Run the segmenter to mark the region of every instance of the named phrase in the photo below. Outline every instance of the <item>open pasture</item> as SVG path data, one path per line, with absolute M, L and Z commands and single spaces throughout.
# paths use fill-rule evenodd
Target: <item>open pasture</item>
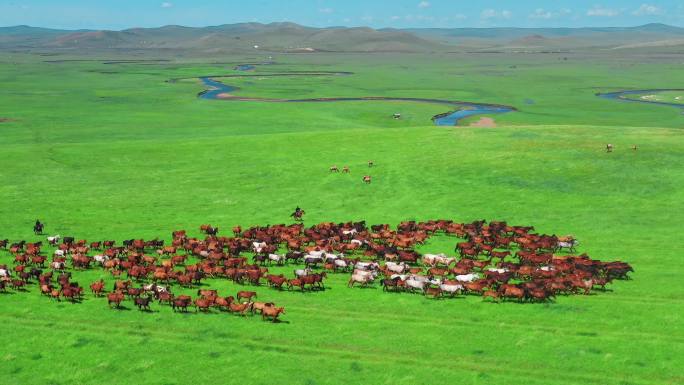
M 217 382 L 311 384 L 364 383 L 387 384 L 681 384 L 684 352 L 681 249 L 684 245 L 677 233 L 684 211 L 684 177 L 680 165 L 684 155 L 683 117 L 679 108 L 604 100 L 594 94 L 618 90 L 667 88 L 682 80 L 681 59 L 593 54 L 561 60 L 557 55 L 436 54 L 432 56 L 389 54 L 365 55 L 280 55 L 273 66 L 257 67 L 251 74 L 285 71 L 350 71 L 354 76 L 302 78 L 231 78 L 230 83 L 242 88 L 245 96 L 280 98 L 352 97 L 371 95 L 449 99 L 516 106 L 518 112 L 492 116 L 498 128 L 434 127 L 429 117 L 445 112 L 443 105 L 402 102 L 302 104 L 208 101 L 195 96 L 205 88 L 197 79 L 169 83 L 169 79 L 230 73 L 236 64 L 260 61 L 254 57 L 174 59 L 170 62 L 120 62 L 131 57 L 102 57 L 116 64 L 97 61 L 45 63 L 55 57 L 13 54 L 0 62 L 0 116 L 9 120 L 0 122 L 0 239 L 45 241 L 44 236 L 27 236 L 36 218 L 46 222 L 46 234 L 74 235 L 87 240 L 162 239 L 170 243 L 169 229 L 195 229 L 200 222 L 217 225 L 225 236 L 231 227 L 291 223 L 290 212 L 297 204 L 306 210 L 305 225 L 328 221 L 366 220 L 368 224 L 446 218 L 467 223 L 484 218 L 534 226 L 539 234 L 573 234 L 581 243 L 577 250 L 604 261 L 623 260 L 635 268 L 630 280 L 617 280 L 597 295 L 557 296 L 555 303 L 489 303 L 474 295 L 434 301 L 418 294 L 382 293 L 382 286 L 348 289 L 349 274 L 328 274 L 324 290 L 291 291 L 256 287 L 257 297 L 287 308 L 281 323 L 262 322 L 258 317 L 234 317 L 219 312 L 176 314 L 167 306 L 152 305 L 152 313 L 138 311 L 128 299 L 124 311 L 109 310 L 105 299 L 86 294 L 82 303 L 56 302 L 40 295 L 35 284 L 24 294 L 0 294 L 0 313 L 5 337 L 0 350 L 0 377 L 14 384 L 177 384 Z M 422 253 L 454 255 L 455 238 L 435 237 L 419 248 Z M 222 297 L 253 288 L 218 279 L 212 286 Z M 98 268 L 77 273 L 83 287 L 101 278 L 111 282 L 111 275 Z M 328 172 L 331 164 L 350 166 L 350 174 Z M 0 264 L 12 264 L 12 256 L 0 250 Z M 292 269 L 274 266 L 272 270 L 292 276 Z M 371 185 L 360 181 L 365 173 L 373 176 Z M 615 145 L 613 153 L 605 153 L 606 142 Z M 186 291 L 197 297 L 197 287 Z

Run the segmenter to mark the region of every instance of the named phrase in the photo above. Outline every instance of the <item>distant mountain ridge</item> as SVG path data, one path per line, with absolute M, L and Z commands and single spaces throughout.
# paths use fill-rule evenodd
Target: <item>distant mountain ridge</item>
M 242 23 L 203 27 L 190 27 L 171 25 L 155 28 L 132 28 L 119 31 L 107 30 L 64 30 L 24 26 L 0 27 L 0 49 L 94 49 L 98 50 L 117 49 L 184 49 L 206 51 L 224 50 L 228 51 L 261 49 L 267 51 L 315 52 L 320 51 L 361 52 L 414 52 L 466 50 L 473 49 L 574 49 L 591 48 L 614 49 L 646 48 L 653 49 L 676 46 L 684 37 L 684 29 L 663 24 L 650 24 L 634 27 L 576 28 L 474 28 L 376 29 L 365 27 L 337 27 L 315 28 L 287 22 L 265 24 L 257 23 Z

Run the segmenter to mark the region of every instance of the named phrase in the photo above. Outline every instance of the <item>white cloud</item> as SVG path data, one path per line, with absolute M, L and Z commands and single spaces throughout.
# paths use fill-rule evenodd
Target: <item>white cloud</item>
M 418 3 L 418 7 L 421 8 L 427 8 L 431 6 L 430 2 L 426 1 L 420 1 L 422 2 Z
M 320 11 L 318 12 L 325 14 L 331 14 L 335 11 L 331 8 L 322 8 L 318 10 Z
M 365 15 L 361 17 L 361 20 L 368 23 L 373 22 L 374 18 L 374 17 L 369 15 Z
M 649 4 L 642 4 L 639 8 L 632 13 L 633 15 L 640 16 L 662 15 L 663 13 L 663 9 L 657 6 Z
M 531 19 L 552 19 L 571 14 L 572 12 L 570 9 L 564 8 L 556 12 L 549 11 L 542 8 L 538 8 L 528 16 Z
M 620 15 L 620 11 L 615 9 L 605 8 L 601 6 L 594 6 L 594 7 L 588 10 L 587 12 L 587 16 L 598 17 L 612 17 Z
M 173 7 L 173 4 L 169 2 L 163 2 L 162 4 L 161 2 L 161 7 L 164 8 L 169 8 Z
M 467 16 L 463 14 L 456 14 L 451 17 L 454 20 L 463 20 L 467 19 Z
M 395 21 L 401 19 L 401 16 L 394 15 L 393 17 L 392 15 L 390 19 L 393 21 Z
M 549 11 L 545 10 L 541 8 L 537 8 L 534 12 L 529 15 L 529 18 L 536 19 L 550 19 L 553 17 L 553 13 Z
M 486 20 L 489 19 L 510 19 L 512 15 L 511 11 L 505 10 L 499 11 L 492 9 L 484 9 L 481 14 L 481 18 Z

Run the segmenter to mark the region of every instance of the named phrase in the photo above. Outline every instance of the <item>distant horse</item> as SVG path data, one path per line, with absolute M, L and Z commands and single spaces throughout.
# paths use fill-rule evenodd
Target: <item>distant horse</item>
M 371 168 L 373 167 L 374 163 L 372 160 L 369 160 L 368 163 L 368 167 Z
M 295 210 L 290 216 L 296 221 L 302 221 L 302 218 L 305 213 L 305 211 L 301 209 L 297 210 Z
M 607 144 L 606 147 L 606 152 L 610 153 L 611 152 L 613 151 L 613 145 L 611 144 Z
M 364 178 L 362 179 L 364 183 L 369 184 L 371 183 L 371 177 L 370 175 L 366 175 L 362 177 Z
M 44 228 L 44 224 L 37 220 L 33 228 L 33 230 L 35 235 L 39 235 L 42 234 Z
M 329 168 L 330 172 L 339 172 L 339 168 L 335 165 L 334 165 Z
M 342 172 L 343 173 L 350 173 L 350 170 L 348 166 L 344 166 Z

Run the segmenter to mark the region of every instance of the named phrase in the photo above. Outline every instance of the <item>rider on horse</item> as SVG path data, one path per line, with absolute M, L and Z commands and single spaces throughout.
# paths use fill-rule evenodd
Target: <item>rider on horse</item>
M 295 210 L 290 216 L 294 218 L 296 220 L 302 220 L 302 217 L 305 213 L 298 205 Z
M 42 233 L 44 226 L 44 224 L 42 223 L 37 219 L 34 226 L 34 233 L 37 235 Z

